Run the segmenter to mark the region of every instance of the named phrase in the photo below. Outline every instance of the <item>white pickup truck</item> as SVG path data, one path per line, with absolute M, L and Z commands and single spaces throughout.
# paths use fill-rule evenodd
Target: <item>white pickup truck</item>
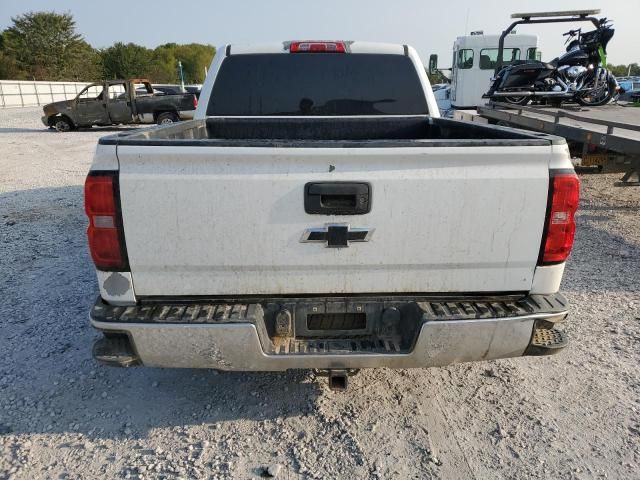
M 249 47 L 232 45 L 219 49 L 203 88 L 194 121 L 101 138 L 84 188 L 89 244 L 97 272 L 100 295 L 91 311 L 91 324 L 105 335 L 94 345 L 94 357 L 109 364 L 263 371 L 313 368 L 329 374 L 331 387 L 344 388 L 348 374 L 365 367 L 429 367 L 461 362 L 554 353 L 567 343 L 557 324 L 567 317 L 567 301 L 558 292 L 565 263 L 573 243 L 579 186 L 564 139 L 542 134 L 440 118 L 424 67 L 411 46 L 353 42 L 286 42 Z

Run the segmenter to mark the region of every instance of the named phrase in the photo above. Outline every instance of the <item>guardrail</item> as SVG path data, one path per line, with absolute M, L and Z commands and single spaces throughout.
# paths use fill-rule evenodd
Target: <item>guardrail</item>
M 0 108 L 15 107 L 40 106 L 48 103 L 70 99 L 75 97 L 89 83 L 74 82 L 23 81 L 6 80 L 0 80 Z

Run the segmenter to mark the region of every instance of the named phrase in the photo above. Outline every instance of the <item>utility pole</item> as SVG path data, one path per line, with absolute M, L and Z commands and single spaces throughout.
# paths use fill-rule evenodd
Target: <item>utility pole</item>
M 181 61 L 178 61 L 179 74 L 180 76 L 181 86 L 182 92 L 183 92 L 187 91 L 185 89 L 184 80 L 183 69 Z

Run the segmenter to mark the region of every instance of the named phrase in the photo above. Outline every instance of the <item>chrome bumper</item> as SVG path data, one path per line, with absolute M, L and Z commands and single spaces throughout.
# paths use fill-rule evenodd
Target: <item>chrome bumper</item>
M 547 325 L 564 320 L 567 310 L 557 306 L 546 311 L 538 311 L 528 314 L 495 318 L 473 318 L 424 321 L 419 329 L 415 343 L 409 352 L 345 352 L 333 353 L 329 351 L 298 353 L 293 352 L 279 353 L 264 351 L 264 331 L 259 324 L 237 320 L 226 323 L 194 323 L 181 317 L 173 323 L 166 321 L 138 322 L 127 315 L 126 307 L 120 307 L 124 321 L 101 321 L 92 316 L 91 322 L 94 327 L 104 332 L 125 334 L 129 338 L 135 357 L 145 366 L 153 367 L 206 368 L 235 371 L 281 371 L 289 369 L 352 369 L 377 367 L 408 368 L 442 366 L 454 363 L 486 360 L 522 356 L 530 345 L 534 328 L 541 322 Z

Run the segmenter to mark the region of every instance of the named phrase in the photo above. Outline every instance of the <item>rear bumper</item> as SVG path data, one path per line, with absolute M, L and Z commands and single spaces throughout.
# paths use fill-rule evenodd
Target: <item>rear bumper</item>
M 208 368 L 242 371 L 279 371 L 298 368 L 347 369 L 380 367 L 403 368 L 442 366 L 454 363 L 495 359 L 521 356 L 530 350 L 534 330 L 542 325 L 548 327 L 564 319 L 567 314 L 567 302 L 560 294 L 549 295 L 535 295 L 512 301 L 469 301 L 465 298 L 430 301 L 421 298 L 400 300 L 418 312 L 415 339 L 409 347 L 403 348 L 392 341 L 376 338 L 377 348 L 372 341 L 345 338 L 285 339 L 270 336 L 263 320 L 267 314 L 260 303 L 177 304 L 130 307 L 112 307 L 98 299 L 91 313 L 91 324 L 105 333 L 119 334 L 128 338 L 134 363 L 152 367 Z M 487 312 L 477 308 L 482 302 L 490 307 Z M 213 311 L 223 311 L 221 315 L 207 314 L 213 304 Z M 313 299 L 317 303 L 327 299 Z
M 195 110 L 182 110 L 184 111 L 179 111 L 178 116 L 179 114 L 180 119 L 184 121 L 187 120 L 192 120 L 194 116 L 195 112 Z

